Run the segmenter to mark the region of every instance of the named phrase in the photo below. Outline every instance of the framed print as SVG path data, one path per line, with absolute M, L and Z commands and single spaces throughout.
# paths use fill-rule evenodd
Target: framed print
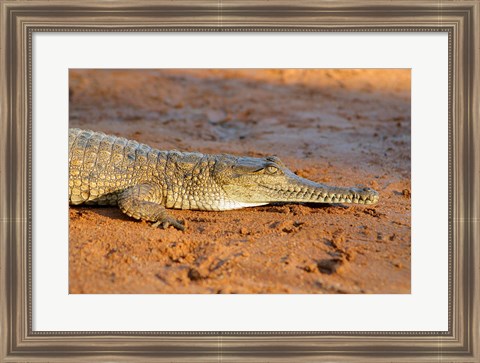
M 160 361 L 224 360 L 407 361 L 440 360 L 471 362 L 478 361 L 478 163 L 479 5 L 478 1 L 432 2 L 344 2 L 302 1 L 293 5 L 280 1 L 229 2 L 85 2 L 80 5 L 62 1 L 1 1 L 1 142 L 4 146 L 1 161 L 1 359 L 7 361 L 113 360 Z

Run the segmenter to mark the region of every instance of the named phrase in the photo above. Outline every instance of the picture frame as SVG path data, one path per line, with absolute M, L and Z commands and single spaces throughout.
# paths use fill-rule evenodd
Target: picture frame
M 342 1 L 333 3 L 321 1 L 299 1 L 293 5 L 283 1 L 229 1 L 217 2 L 169 1 L 141 2 L 115 1 L 105 3 L 86 1 L 78 5 L 71 1 L 1 1 L 0 96 L 0 145 L 4 146 L 0 161 L 0 239 L 0 304 L 1 334 L 0 356 L 2 361 L 156 361 L 228 360 L 341 361 L 425 361 L 436 360 L 474 362 L 479 360 L 479 287 L 480 276 L 478 179 L 479 163 L 478 123 L 480 119 L 480 56 L 480 3 L 476 1 L 450 1 L 439 4 L 435 1 L 404 2 L 400 1 Z M 449 216 L 450 243 L 449 248 L 449 328 L 447 332 L 275 332 L 261 331 L 239 332 L 232 331 L 174 332 L 56 332 L 32 331 L 32 128 L 32 33 L 37 32 L 67 32 L 188 31 L 219 32 L 316 32 L 446 32 L 449 37 Z

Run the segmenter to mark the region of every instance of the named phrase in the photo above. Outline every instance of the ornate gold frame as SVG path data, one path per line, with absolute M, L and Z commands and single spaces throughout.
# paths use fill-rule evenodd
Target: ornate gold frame
M 476 0 L 444 1 L 356 0 L 342 1 L 202 1 L 100 1 L 28 0 L 13 1 L 0 0 L 0 78 L 0 248 L 0 360 L 7 362 L 30 361 L 191 361 L 195 359 L 207 361 L 267 360 L 302 361 L 435 361 L 476 362 L 480 360 L 479 345 L 480 267 L 479 228 L 480 224 L 479 181 L 480 145 L 478 141 L 480 116 L 480 2 Z M 31 89 L 32 33 L 37 32 L 67 31 L 199 31 L 222 32 L 249 31 L 304 32 L 308 31 L 379 32 L 447 32 L 449 36 L 449 240 L 449 330 L 445 332 L 171 332 L 165 333 L 117 332 L 37 332 L 32 330 L 31 291 L 31 192 L 31 138 Z

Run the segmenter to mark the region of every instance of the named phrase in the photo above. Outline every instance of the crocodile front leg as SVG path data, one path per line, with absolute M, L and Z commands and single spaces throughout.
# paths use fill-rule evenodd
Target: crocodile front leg
M 131 217 L 148 221 L 153 222 L 152 226 L 154 227 L 161 226 L 162 228 L 166 228 L 171 225 L 182 231 L 185 229 L 184 224 L 180 221 L 169 215 L 164 206 L 160 204 L 161 196 L 158 186 L 146 183 L 144 184 L 139 184 L 126 189 L 119 194 L 118 199 L 118 204 L 121 210 L 126 214 Z

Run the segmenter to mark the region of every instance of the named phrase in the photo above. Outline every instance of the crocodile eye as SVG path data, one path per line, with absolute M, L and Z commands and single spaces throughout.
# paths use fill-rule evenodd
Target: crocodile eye
M 274 174 L 277 173 L 278 169 L 277 167 L 273 166 L 269 166 L 265 168 L 266 173 L 270 174 Z

